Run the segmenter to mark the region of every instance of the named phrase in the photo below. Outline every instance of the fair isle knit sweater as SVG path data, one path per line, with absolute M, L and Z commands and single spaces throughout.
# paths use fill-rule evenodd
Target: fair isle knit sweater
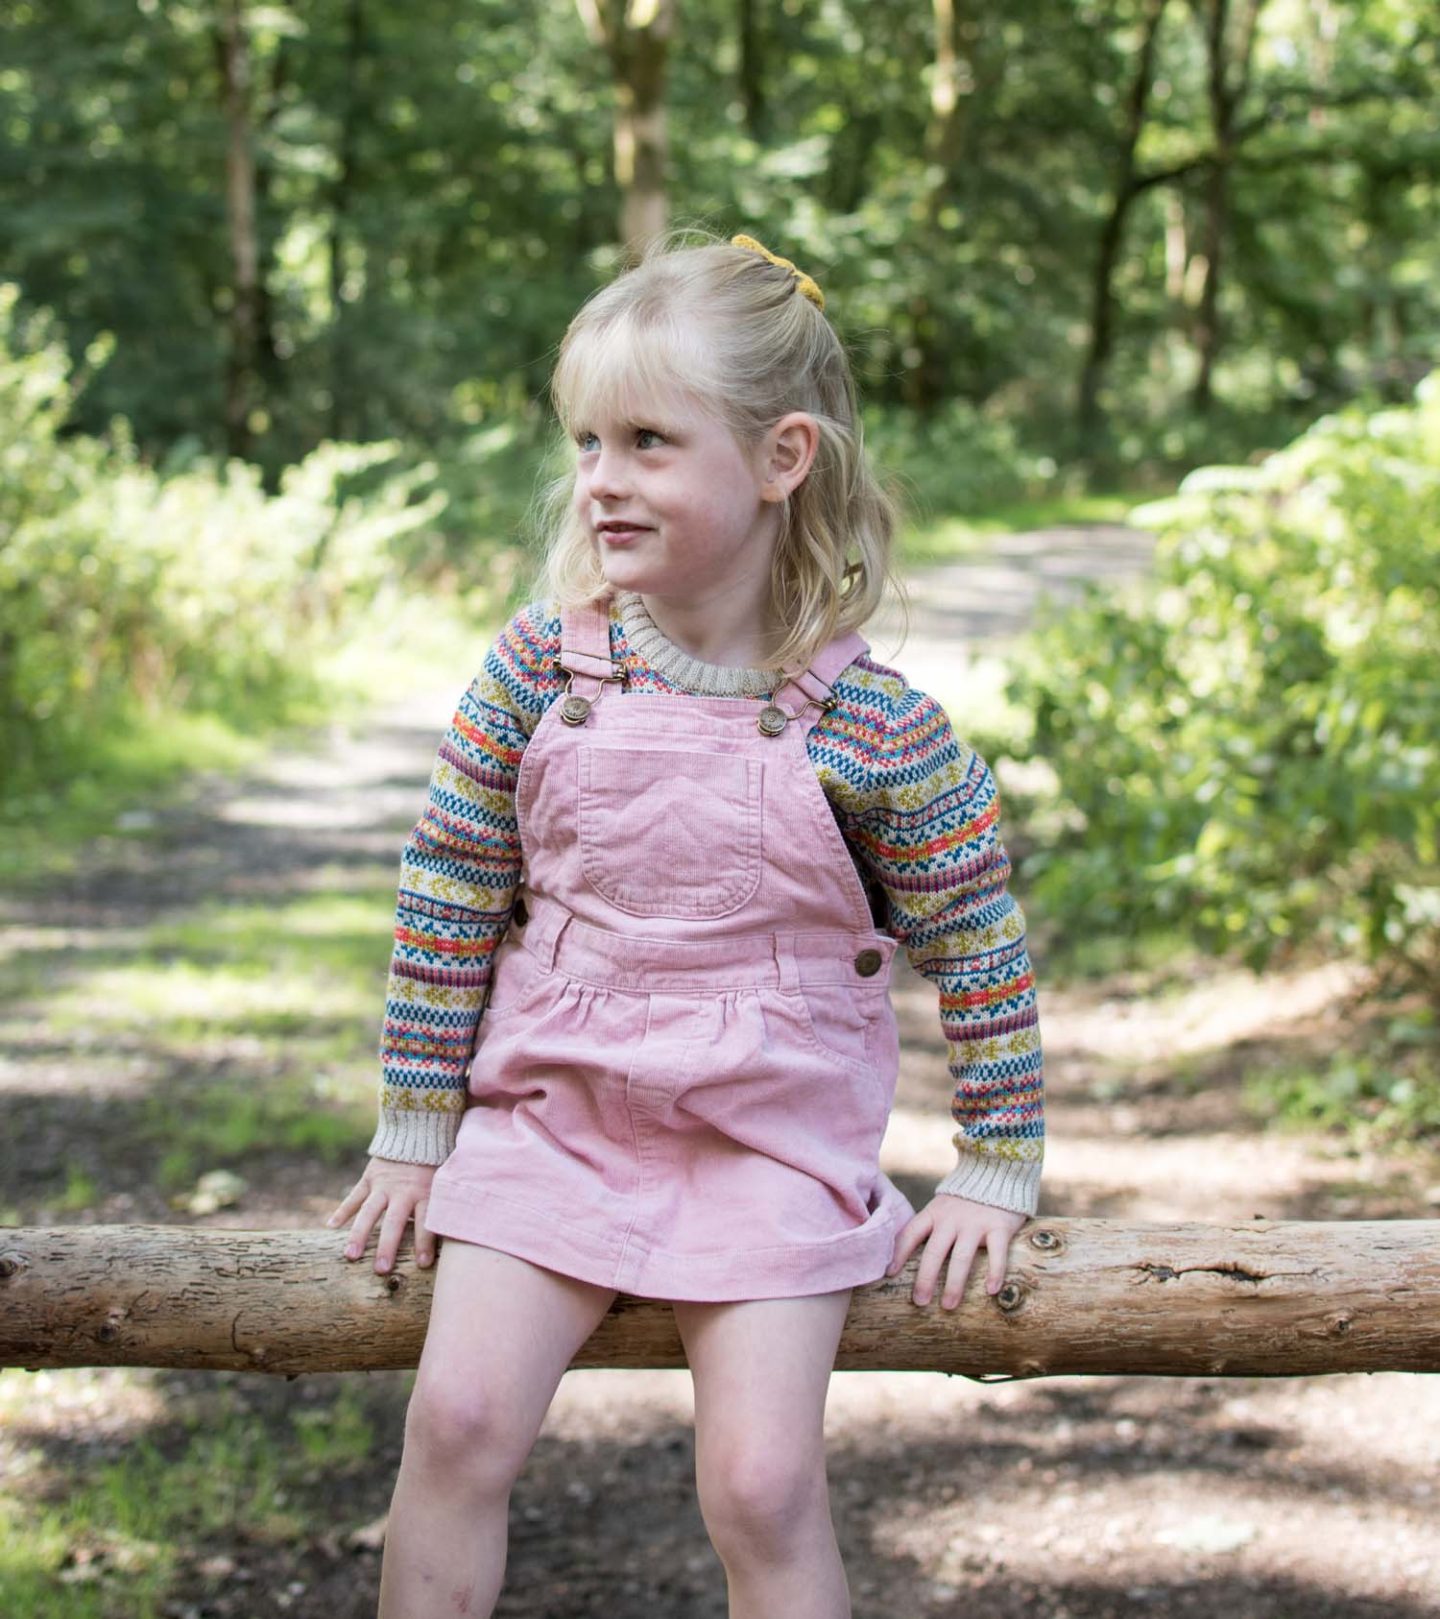
M 1022 911 L 1006 886 L 1012 868 L 1000 836 L 998 786 L 985 760 L 957 738 L 941 705 L 866 652 L 839 674 L 833 687 L 838 703 L 808 734 L 807 751 L 867 892 L 883 894 L 884 929 L 899 941 L 914 969 L 936 985 L 952 1090 L 950 1109 L 958 1162 L 933 1189 L 1026 1214 L 1036 1213 L 1044 1144 L 1042 1059 L 1035 986 Z M 467 1072 L 487 993 L 491 957 L 507 930 L 522 867 L 514 791 L 523 751 L 545 709 L 564 691 L 559 610 L 536 600 L 514 614 L 486 655 L 440 743 L 425 808 L 402 848 L 394 941 L 379 1054 L 382 1072 L 378 1127 L 367 1151 L 374 1157 L 438 1166 L 451 1154 L 467 1097 Z M 701 663 L 657 628 L 638 593 L 615 593 L 610 614 L 611 650 L 626 677 L 616 692 L 770 696 L 779 682 L 777 672 Z

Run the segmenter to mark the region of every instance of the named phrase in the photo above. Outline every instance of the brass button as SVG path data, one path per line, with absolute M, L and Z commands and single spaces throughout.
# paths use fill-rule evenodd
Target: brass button
M 780 734 L 784 729 L 788 717 L 783 709 L 772 703 L 762 709 L 757 717 L 757 727 L 764 735 L 771 736 Z
M 513 918 L 516 925 L 523 927 L 528 923 L 529 917 L 523 896 L 518 896 L 514 902 L 513 911 Z
M 561 705 L 561 720 L 568 724 L 577 725 L 585 723 L 590 709 L 590 700 L 580 695 L 569 695 L 564 698 Z
M 883 963 L 883 955 L 878 949 L 868 948 L 858 953 L 854 959 L 854 965 L 859 975 L 867 977 L 872 976 L 879 971 Z

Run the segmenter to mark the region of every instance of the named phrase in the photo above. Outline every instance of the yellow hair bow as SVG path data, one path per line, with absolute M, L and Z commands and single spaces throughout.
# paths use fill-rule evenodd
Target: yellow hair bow
M 812 277 L 802 271 L 791 261 L 776 254 L 765 248 L 756 238 L 741 234 L 731 237 L 731 245 L 757 252 L 771 263 L 789 270 L 795 278 L 799 292 L 823 311 L 825 304 L 824 296 L 819 286 Z

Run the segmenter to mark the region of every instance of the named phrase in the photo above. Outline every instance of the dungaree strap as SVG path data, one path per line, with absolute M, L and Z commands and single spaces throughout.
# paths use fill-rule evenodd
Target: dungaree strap
M 602 693 L 606 679 L 618 678 L 611 654 L 609 596 L 580 608 L 563 608 L 560 665 L 572 675 L 566 690 L 592 701 Z M 822 705 L 830 696 L 836 675 L 869 649 L 869 644 L 857 631 L 849 631 L 823 646 L 804 670 L 792 671 L 776 688 L 771 700 L 799 724 L 803 738 L 824 713 Z
M 776 689 L 772 701 L 794 717 L 803 739 L 822 716 L 824 709 L 820 705 L 829 698 L 837 675 L 858 657 L 869 650 L 869 643 L 855 630 L 833 639 L 819 650 L 806 669 L 791 673 Z
M 567 689 L 592 701 L 603 691 L 606 678 L 617 678 L 612 662 L 610 642 L 609 596 L 597 602 L 576 608 L 561 608 L 562 638 L 559 665 L 573 675 Z

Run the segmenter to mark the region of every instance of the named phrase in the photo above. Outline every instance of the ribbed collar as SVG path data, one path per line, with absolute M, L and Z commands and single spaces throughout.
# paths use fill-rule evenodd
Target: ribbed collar
M 773 692 L 782 677 L 780 671 L 708 663 L 695 658 L 671 641 L 656 625 L 637 591 L 616 591 L 616 604 L 629 647 L 653 669 L 681 688 L 696 694 L 730 696 L 766 696 Z

